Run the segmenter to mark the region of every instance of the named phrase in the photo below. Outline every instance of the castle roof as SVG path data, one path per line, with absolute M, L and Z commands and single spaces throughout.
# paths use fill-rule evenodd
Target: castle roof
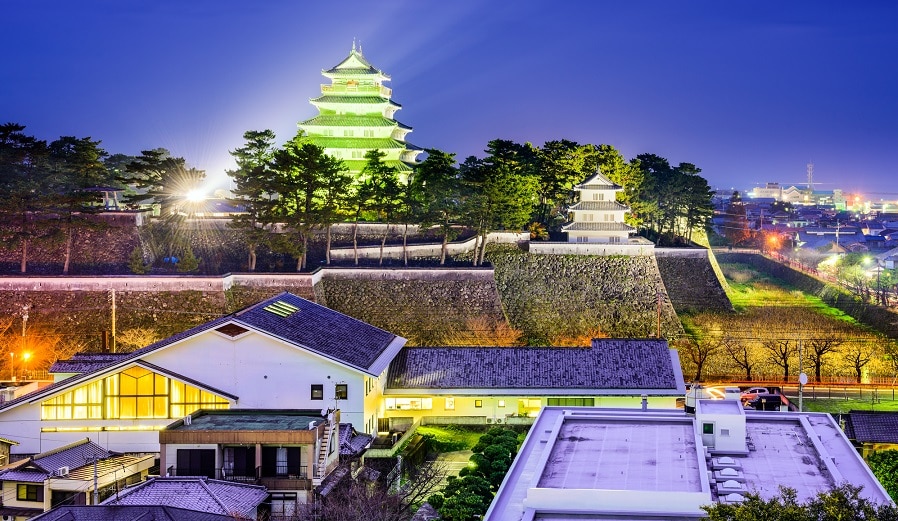
M 622 187 L 613 182 L 605 176 L 598 170 L 596 173 L 579 184 L 574 186 L 574 190 L 621 190 Z
M 570 210 L 593 211 L 626 211 L 630 209 L 622 204 L 615 201 L 581 201 L 574 204 L 569 207 Z
M 349 56 L 338 64 L 330 69 L 321 71 L 324 76 L 343 76 L 374 75 L 381 76 L 384 80 L 389 80 L 390 76 L 371 65 L 364 57 L 361 51 L 356 49 L 354 44 Z
M 319 115 L 304 121 L 299 125 L 304 126 L 339 126 L 362 127 L 388 127 L 397 126 L 402 129 L 411 130 L 411 127 L 395 120 L 378 115 L 366 115 L 328 114 L 326 115 Z
M 401 105 L 390 99 L 379 96 L 351 96 L 326 94 L 310 100 L 310 102 L 314 104 L 326 104 L 330 103 L 335 104 L 342 104 L 346 103 L 355 104 L 389 104 L 397 107 L 401 107 Z
M 562 231 L 621 231 L 634 232 L 635 228 L 624 223 L 620 222 L 572 222 L 562 226 Z

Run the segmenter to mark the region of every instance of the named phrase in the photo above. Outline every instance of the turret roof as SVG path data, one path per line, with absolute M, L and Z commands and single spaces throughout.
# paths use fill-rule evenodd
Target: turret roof
M 325 75 L 378 75 L 387 79 L 391 78 L 382 71 L 372 66 L 364 57 L 361 51 L 356 49 L 354 45 L 348 57 L 338 64 L 330 69 L 321 71 Z
M 573 222 L 562 226 L 562 231 L 621 231 L 634 232 L 636 229 L 624 223 L 616 222 Z
M 390 99 L 378 96 L 354 96 L 332 95 L 323 95 L 316 98 L 309 99 L 311 103 L 333 103 L 337 104 L 341 103 L 360 104 L 391 104 L 398 107 L 401 107 L 401 105 Z
M 317 116 L 299 123 L 302 126 L 340 126 L 363 127 L 386 127 L 395 126 L 407 130 L 411 130 L 411 127 L 400 122 L 378 115 L 367 115 L 327 114 Z
M 420 147 L 390 138 L 339 137 L 321 136 L 312 135 L 308 137 L 309 141 L 318 146 L 325 148 L 354 149 L 397 149 L 420 150 Z
M 594 211 L 626 211 L 630 209 L 622 204 L 615 201 L 581 201 L 570 206 L 569 210 Z
M 585 190 L 583 189 L 599 190 L 603 189 L 608 190 L 610 189 L 615 190 L 620 190 L 622 187 L 613 182 L 602 174 L 599 170 L 593 175 L 574 187 L 575 190 Z

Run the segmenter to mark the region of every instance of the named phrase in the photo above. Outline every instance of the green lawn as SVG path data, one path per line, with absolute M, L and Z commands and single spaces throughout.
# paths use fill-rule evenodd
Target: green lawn
M 893 401 L 883 399 L 874 404 L 871 400 L 843 399 L 832 398 L 832 399 L 821 398 L 814 400 L 803 399 L 803 408 L 805 411 L 818 412 L 825 412 L 835 414 L 842 413 L 846 413 L 852 410 L 862 410 L 867 411 L 872 410 L 898 412 L 898 400 Z M 793 399 L 789 399 L 797 405 L 797 398 Z
M 430 438 L 432 451 L 440 452 L 449 452 L 461 450 L 468 450 L 472 449 L 484 432 L 453 426 L 419 426 L 416 433 L 426 438 Z

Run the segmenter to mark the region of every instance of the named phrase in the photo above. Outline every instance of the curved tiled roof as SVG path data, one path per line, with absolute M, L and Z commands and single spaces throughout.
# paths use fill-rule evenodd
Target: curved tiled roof
M 393 105 L 397 107 L 401 107 L 401 105 L 390 99 L 377 96 L 355 96 L 333 95 L 329 94 L 310 99 L 310 103 L 329 104 L 327 103 L 338 104 L 342 104 L 346 103 L 353 104 L 370 104 L 374 105 L 389 104 Z
M 378 149 L 414 149 L 410 144 L 390 138 L 341 137 L 319 136 L 309 136 L 308 139 L 311 143 L 323 148 L 354 149 L 361 149 L 365 150 Z
M 627 224 L 618 222 L 574 222 L 562 226 L 562 231 L 623 231 L 632 232 L 636 230 Z
M 630 209 L 622 204 L 615 201 L 581 201 L 570 206 L 569 210 L 594 211 L 626 211 Z
M 363 127 L 388 127 L 397 126 L 408 129 L 409 127 L 394 120 L 381 116 L 334 114 L 328 114 L 317 116 L 302 122 L 299 126 L 340 126 Z
M 102 505 L 154 505 L 184 508 L 216 514 L 238 514 L 245 515 L 252 513 L 268 496 L 267 490 L 262 486 L 230 482 L 198 477 L 160 478 L 151 479 L 132 487 L 127 488 L 103 502 Z
M 620 190 L 622 187 L 613 182 L 600 172 L 596 172 L 596 173 L 582 182 L 574 187 L 575 190 Z
M 654 390 L 679 392 L 678 382 L 667 342 L 663 340 L 624 340 L 598 339 L 589 347 L 407 347 L 400 352 L 389 366 L 385 394 L 392 390 L 479 389 L 529 389 L 544 391 L 556 389 L 576 389 L 608 391 Z

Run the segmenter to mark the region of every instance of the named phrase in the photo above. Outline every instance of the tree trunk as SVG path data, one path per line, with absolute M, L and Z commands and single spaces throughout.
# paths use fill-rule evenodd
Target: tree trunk
M 473 266 L 477 266 L 478 254 L 478 246 L 480 238 L 480 235 L 479 230 L 478 232 L 475 236 L 475 241 L 473 247 Z
M 66 236 L 65 251 L 64 258 L 63 275 L 67 275 L 69 272 L 73 239 L 73 231 L 70 227 Z
M 248 254 L 248 271 L 255 271 L 257 257 L 256 252 L 254 246 L 250 246 Z
M 303 237 L 303 243 L 301 257 L 301 263 L 302 269 L 306 269 L 307 265 L 308 239 L 308 234 L 304 232 Z
M 488 232 L 484 231 L 480 247 L 480 256 L 478 266 L 483 264 L 485 257 L 485 251 L 487 242 L 487 238 Z
M 328 224 L 326 228 L 326 265 L 331 265 L 331 248 L 332 240 L 331 231 L 332 225 Z
M 407 238 L 408 230 L 408 223 L 404 223 L 403 240 L 403 260 L 404 266 L 408 266 Z
M 383 252 L 386 240 L 387 240 L 387 233 L 386 231 L 382 237 L 382 238 L 380 246 L 379 259 L 379 265 L 383 265 Z
M 446 257 L 447 249 L 448 237 L 448 233 L 444 233 L 441 248 L 441 252 L 440 265 L 444 265 Z
M 21 273 L 26 273 L 27 269 L 27 264 L 28 246 L 29 240 L 25 239 L 22 244 L 22 253 L 20 269 Z
M 357 233 L 358 226 L 358 222 L 356 221 L 353 228 L 353 238 L 354 260 L 356 266 L 359 262 L 358 256 Z

